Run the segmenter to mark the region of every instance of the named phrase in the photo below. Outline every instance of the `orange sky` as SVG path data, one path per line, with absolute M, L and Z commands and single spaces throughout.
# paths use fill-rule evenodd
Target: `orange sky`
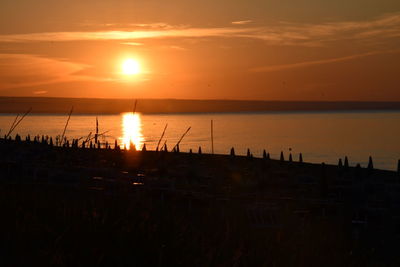
M 156 0 L 137 1 L 87 0 L 83 1 L 67 0 L 1 0 L 0 5 L 0 96 L 57 96 L 74 97 L 230 99 L 295 100 L 359 100 L 400 101 L 400 0 L 339 0 L 333 1 L 311 0 L 252 0 L 211 1 L 177 0 L 166 1 Z M 120 73 L 121 64 L 125 58 L 135 58 L 141 63 L 142 73 L 128 79 Z

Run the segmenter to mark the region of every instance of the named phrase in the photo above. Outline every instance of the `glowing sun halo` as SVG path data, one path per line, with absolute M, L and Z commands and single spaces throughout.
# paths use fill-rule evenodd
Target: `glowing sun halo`
M 140 73 L 140 65 L 138 61 L 133 59 L 126 59 L 122 64 L 122 73 L 126 75 L 135 75 Z

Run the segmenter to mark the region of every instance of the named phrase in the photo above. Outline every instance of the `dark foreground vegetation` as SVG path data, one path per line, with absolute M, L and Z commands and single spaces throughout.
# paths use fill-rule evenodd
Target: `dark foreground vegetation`
M 398 173 L 357 167 L 321 165 L 245 157 L 163 152 L 69 147 L 55 147 L 39 142 L 16 141 L 0 139 L 0 262 L 1 266 L 109 266 L 363 266 L 399 266 L 400 208 L 400 177 Z

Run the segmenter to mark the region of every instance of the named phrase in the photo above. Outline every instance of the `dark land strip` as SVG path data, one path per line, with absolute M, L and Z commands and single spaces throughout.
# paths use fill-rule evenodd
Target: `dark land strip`
M 347 101 L 343 102 L 337 101 L 316 102 L 310 101 L 258 101 L 236 100 L 194 100 L 172 99 L 138 99 L 136 112 L 148 114 L 155 113 L 203 113 L 226 112 L 270 112 L 303 111 L 307 112 L 318 111 L 351 111 L 374 110 L 379 111 L 400 110 L 400 102 L 365 102 Z M 117 114 L 125 112 L 131 112 L 134 107 L 134 101 L 131 99 L 105 99 L 83 98 L 61 98 L 39 97 L 0 97 L 0 113 L 19 113 L 24 112 L 30 107 L 32 107 L 32 113 L 42 113 L 65 114 L 74 106 L 74 114 Z

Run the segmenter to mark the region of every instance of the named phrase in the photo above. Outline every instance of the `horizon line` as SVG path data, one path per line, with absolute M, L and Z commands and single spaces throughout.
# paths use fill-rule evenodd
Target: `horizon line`
M 21 98 L 42 99 L 58 99 L 91 100 L 125 100 L 129 101 L 136 100 L 147 100 L 160 101 L 164 100 L 187 101 L 229 101 L 252 102 L 295 102 L 300 103 L 298 102 L 319 103 L 400 103 L 400 100 L 388 101 L 390 100 L 381 100 L 377 101 L 373 100 L 276 100 L 272 100 L 262 99 L 264 100 L 256 99 L 231 99 L 221 98 L 207 99 L 201 98 L 197 99 L 185 98 L 112 98 L 90 97 L 81 97 L 47 96 L 0 96 L 0 100 L 2 98 L 16 98 L 23 99 Z

